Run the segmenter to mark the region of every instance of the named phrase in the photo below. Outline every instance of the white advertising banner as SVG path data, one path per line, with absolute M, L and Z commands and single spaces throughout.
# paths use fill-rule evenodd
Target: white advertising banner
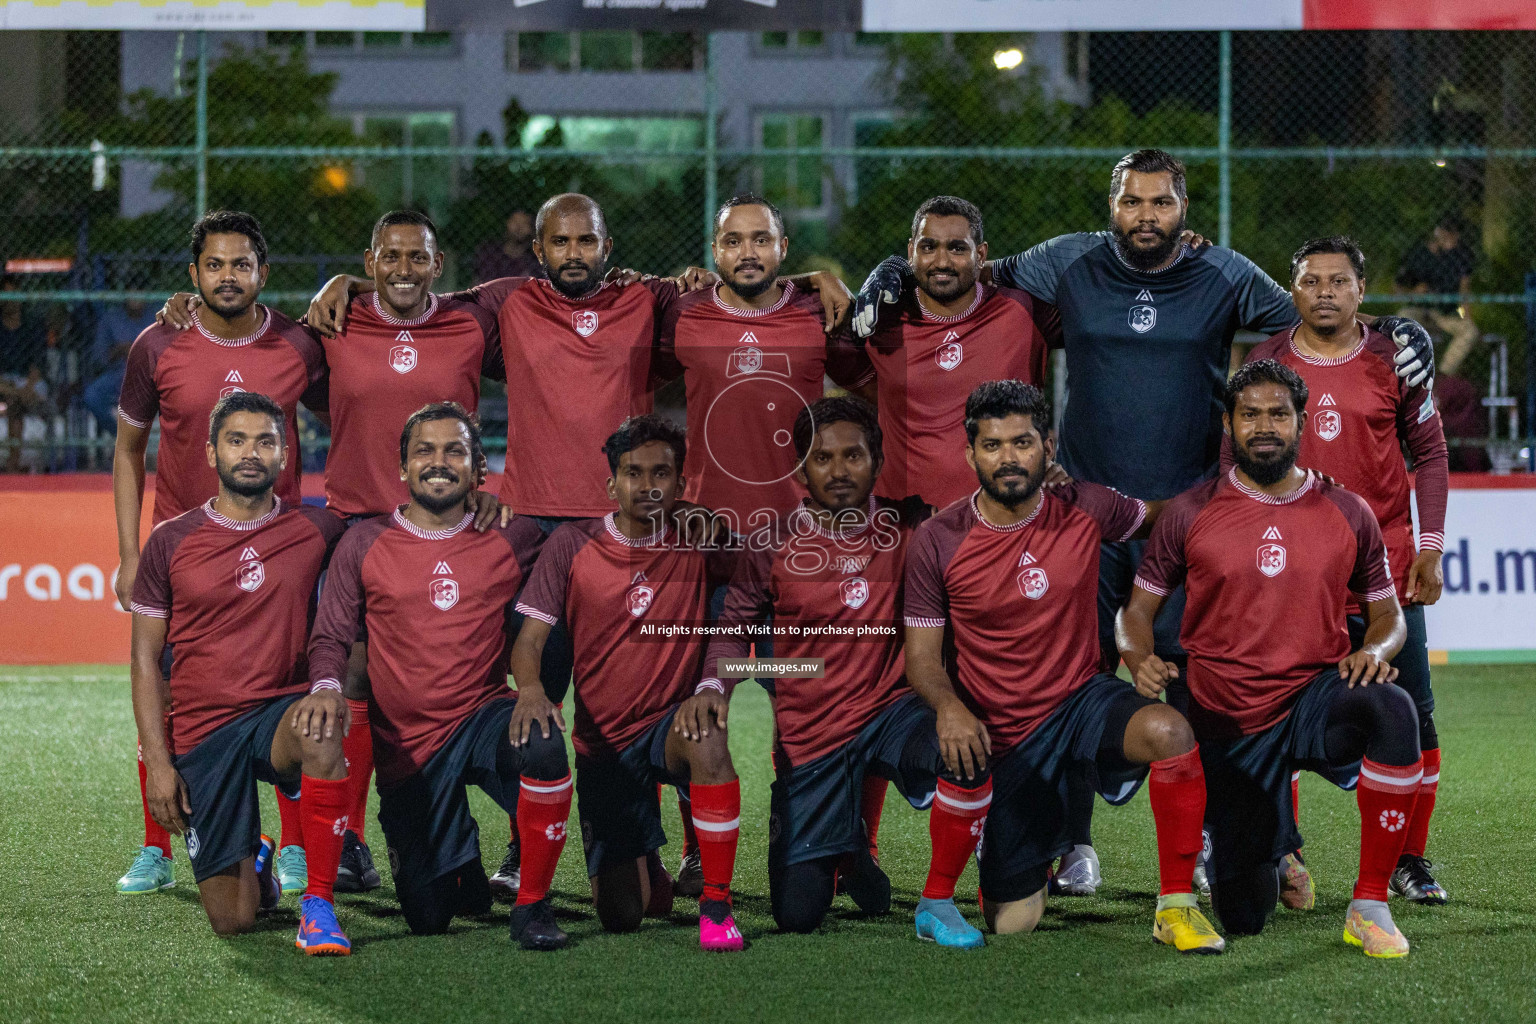
M 0 0 L 0 29 L 185 30 L 342 30 L 425 31 L 425 0 Z
M 1536 661 L 1536 489 L 1500 486 L 1486 488 L 1454 486 L 1449 495 L 1444 559 L 1445 590 L 1439 603 L 1425 610 L 1430 649 L 1455 652 L 1492 651 L 1530 651 Z

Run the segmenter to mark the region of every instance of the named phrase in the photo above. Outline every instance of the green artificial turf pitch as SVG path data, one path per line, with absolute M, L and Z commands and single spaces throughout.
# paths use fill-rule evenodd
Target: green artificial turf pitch
M 219 941 L 206 925 L 182 848 L 176 852 L 177 888 L 151 896 L 116 896 L 112 885 L 137 850 L 141 824 L 126 673 L 116 668 L 0 669 L 0 1021 L 187 1022 L 207 1021 L 405 1022 L 779 1021 L 1303 1022 L 1536 1021 L 1536 884 L 1533 833 L 1536 799 L 1536 666 L 1496 665 L 1437 668 L 1438 728 L 1447 755 L 1430 853 L 1453 901 L 1445 908 L 1392 907 L 1414 950 L 1404 962 L 1373 962 L 1343 944 L 1339 935 L 1355 869 L 1358 822 L 1354 798 L 1309 775 L 1303 782 L 1302 822 L 1320 898 L 1313 913 L 1279 911 L 1264 935 L 1232 941 L 1225 957 L 1182 958 L 1149 938 L 1157 879 L 1154 838 L 1145 790 L 1125 809 L 1099 805 L 1094 833 L 1107 881 L 1095 898 L 1053 900 L 1038 933 L 992 940 L 981 952 L 947 951 L 914 939 L 910 916 L 926 870 L 926 820 L 890 792 L 880 846 L 897 895 L 889 917 L 865 919 L 842 897 L 819 935 L 775 934 L 766 898 L 769 707 L 759 688 L 742 686 L 733 705 L 731 740 L 744 792 L 742 840 L 735 880 L 737 919 L 751 946 L 741 955 L 707 955 L 698 950 L 692 901 L 679 900 L 671 921 L 650 921 L 635 935 L 605 936 L 591 913 L 578 842 L 568 844 L 555 884 L 555 905 L 573 946 L 559 954 L 526 953 L 509 944 L 504 907 L 491 920 L 458 922 L 446 937 L 412 938 L 395 908 L 377 821 L 368 825 L 385 885 L 367 897 L 340 897 L 339 917 L 356 946 L 350 959 L 306 959 L 293 946 L 297 897 L 291 896 L 249 936 Z M 507 820 L 475 791 L 485 862 L 494 871 L 506 842 Z M 678 853 L 676 805 L 669 791 L 663 806 L 672 867 Z M 976 918 L 974 866 L 961 881 L 962 909 Z M 266 821 L 277 828 L 269 791 Z

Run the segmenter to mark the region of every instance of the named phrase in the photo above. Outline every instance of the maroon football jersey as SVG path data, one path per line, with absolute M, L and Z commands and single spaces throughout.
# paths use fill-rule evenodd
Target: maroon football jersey
M 1345 356 L 1327 359 L 1303 354 L 1295 343 L 1295 326 L 1254 347 L 1247 360 L 1274 359 L 1296 371 L 1308 383 L 1309 426 L 1302 439 L 1298 464 L 1321 472 L 1365 499 L 1380 524 L 1399 598 L 1405 595 L 1408 571 L 1419 547 L 1442 551 L 1449 478 L 1447 445 L 1432 392 L 1424 387 L 1411 387 L 1394 373 L 1395 346 L 1391 339 L 1360 324 L 1361 343 Z M 1409 497 L 1415 491 L 1421 523 L 1416 547 Z M 1410 483 L 1402 452 L 1405 444 L 1414 462 L 1414 485 Z
M 142 331 L 130 350 L 119 402 L 119 416 L 130 425 L 146 430 L 157 416 L 161 419 L 152 522 L 158 523 L 195 508 L 219 492 L 217 471 L 207 465 L 206 452 L 210 413 L 221 397 L 240 391 L 260 392 L 277 402 L 284 409 L 289 460 L 277 483 L 275 492 L 290 504 L 299 504 L 302 455 L 298 433 L 297 406 L 300 401 L 313 410 L 326 409 L 325 359 L 320 344 L 306 329 L 280 313 L 261 305 L 262 325 L 248 337 L 230 342 L 203 330 L 194 311 L 192 326 L 182 331 L 156 324 Z
M 954 503 L 919 528 L 908 558 L 904 615 L 907 628 L 950 626 L 957 651 L 956 673 L 960 697 L 988 729 L 995 755 L 1020 743 L 1072 693 L 1099 671 L 1097 593 L 1101 542 L 1127 540 L 1146 518 L 1146 504 L 1099 485 L 1078 482 L 1043 490 L 1041 501 L 1029 518 L 1007 527 L 994 526 L 981 517 L 976 496 Z
M 388 313 L 375 292 L 353 298 L 343 333 L 322 341 L 330 370 L 329 399 L 332 442 L 325 470 L 327 506 L 343 516 L 385 514 L 409 500 L 408 490 L 400 475 L 399 436 L 408 416 L 429 403 L 453 400 L 472 412 L 477 411 L 481 375 L 499 379 L 504 375 L 495 315 L 479 305 L 432 295 L 425 313 L 406 322 Z
M 823 396 L 825 376 L 848 388 L 868 380 L 871 370 L 844 345 L 828 343 L 821 300 L 814 292 L 803 293 L 787 282 L 781 300 L 769 309 L 739 311 L 720 300 L 718 288 L 689 293 L 676 302 L 663 321 L 659 341 L 661 372 L 684 375 L 687 409 L 686 500 L 731 515 L 737 533 L 753 533 L 752 513 L 766 510 L 772 523 L 792 510 L 802 494 L 792 476 L 798 465 L 790 434 L 799 411 Z
M 367 625 L 371 725 L 380 784 L 395 785 L 420 769 L 464 721 L 491 700 L 508 695 L 508 613 L 538 553 L 544 535 L 530 519 L 514 519 L 508 527 L 476 532 L 470 513 L 451 529 L 422 530 L 397 511 L 353 526 L 342 540 L 326 580 L 310 648 L 310 677 L 316 683 L 340 688 L 360 622 Z
M 306 691 L 308 675 L 305 647 L 315 607 L 316 586 L 345 525 L 334 516 L 313 507 L 290 506 L 279 497 L 273 511 L 257 520 L 240 523 L 214 511 L 211 497 L 206 504 L 160 524 L 144 546 L 131 600 L 131 612 L 168 620 L 166 642 L 174 646 L 167 742 L 171 753 L 186 753 L 216 729 L 277 697 Z
M 618 530 L 612 512 L 602 518 L 562 525 L 551 535 L 516 609 L 551 625 L 565 620 L 574 646 L 573 682 L 577 704 L 571 741 L 578 754 L 589 757 L 607 756 L 622 750 L 663 717 L 669 709 L 690 695 L 699 675 L 706 640 L 696 630 L 707 618 L 710 587 L 719 576 L 717 557 L 679 543 L 668 527 L 647 538 L 632 541 Z M 666 636 L 657 626 L 690 626 L 680 635 Z
M 963 313 L 941 317 L 930 313 L 909 297 L 899 316 L 888 318 L 868 340 L 864 349 L 877 375 L 879 419 L 883 435 L 884 463 L 876 494 L 900 498 L 914 493 L 940 509 L 970 494 L 977 486 L 976 474 L 965 461 L 964 411 L 967 398 L 981 382 L 1014 378 L 1038 386 L 1043 385 L 1050 331 L 1059 336 L 1059 320 L 1054 307 L 1042 303 L 1024 291 L 978 285 L 975 300 Z
M 652 411 L 652 357 L 659 320 L 678 292 L 672 283 L 656 280 L 625 287 L 606 284 L 586 299 L 571 300 L 543 279 L 502 278 L 457 295 L 496 312 L 508 385 L 508 457 L 499 498 L 521 515 L 599 517 L 614 507 L 606 492 L 607 468 L 602 452 L 603 442 L 627 417 Z
M 1134 582 L 1142 589 L 1164 597 L 1183 582 L 1187 592 L 1180 641 L 1189 655 L 1188 682 L 1195 701 L 1245 735 L 1271 727 L 1286 716 L 1294 696 L 1320 672 L 1336 664 L 1351 651 L 1345 611 L 1351 598 L 1364 603 L 1394 596 L 1380 529 L 1364 499 L 1309 472 L 1304 485 L 1282 500 L 1241 484 L 1234 470 L 1176 496 L 1162 511 Z
M 820 525 L 804 504 L 789 516 L 789 538 L 773 549 L 741 555 L 719 624 L 722 628 L 743 627 L 774 617 L 774 658 L 824 659 L 823 678 L 775 678 L 774 710 L 779 744 L 793 765 L 803 764 L 848 744 L 886 706 L 910 691 L 906 683 L 901 615 L 906 549 L 914 530 L 929 515 L 927 505 L 870 498 L 865 525 L 856 530 L 829 530 Z M 728 693 L 737 681 L 717 677 L 717 661 L 747 658 L 752 638 L 745 632 L 738 635 L 719 634 L 708 644 L 701 686 L 714 685 Z M 781 632 L 792 627 L 798 635 Z

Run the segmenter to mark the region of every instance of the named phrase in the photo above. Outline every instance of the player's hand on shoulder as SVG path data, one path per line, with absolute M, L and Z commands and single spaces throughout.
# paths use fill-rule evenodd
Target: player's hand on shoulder
M 1373 683 L 1382 684 L 1394 682 L 1399 672 L 1391 666 L 1390 662 L 1382 659 L 1368 649 L 1362 648 L 1345 657 L 1339 664 L 1339 671 L 1349 687 L 1369 685 Z
M 1073 479 L 1060 463 L 1053 460 L 1047 464 L 1045 475 L 1042 486 L 1060 486 L 1072 483 Z
M 1138 693 L 1145 697 L 1155 699 L 1164 691 L 1171 680 L 1178 678 L 1179 672 L 1177 665 L 1164 661 L 1154 654 L 1146 657 L 1133 669 L 1133 683 Z
M 509 741 L 513 747 L 520 747 L 528 743 L 536 727 L 543 738 L 548 739 L 557 731 L 565 732 L 566 726 L 561 708 L 553 703 L 544 691 L 542 684 L 536 681 L 535 685 L 519 690 L 515 707 L 509 725 Z
M 179 330 L 188 329 L 192 324 L 192 313 L 201 303 L 201 297 L 193 293 L 177 292 L 168 298 L 165 304 L 155 315 L 155 321 L 158 325 L 167 326 Z
M 351 299 L 351 284 L 349 275 L 336 275 L 327 282 L 312 300 L 303 319 L 305 324 L 326 337 L 333 337 L 345 328 L 347 308 Z
M 145 796 L 150 815 L 161 827 L 174 834 L 183 834 L 188 826 L 187 816 L 191 811 L 187 788 L 183 779 L 171 764 L 146 764 Z
M 824 331 L 829 334 L 845 322 L 852 308 L 854 296 L 845 283 L 835 274 L 828 271 L 814 271 L 806 276 L 806 283 L 819 294 L 824 310 Z
M 634 284 L 654 279 L 656 275 L 648 275 L 634 269 L 616 267 L 610 269 L 604 278 L 605 282 L 610 283 L 622 288 Z
M 512 508 L 502 504 L 496 496 L 486 491 L 473 490 L 466 497 L 466 508 L 474 516 L 473 525 L 476 531 L 483 532 L 499 524 L 503 529 L 507 526 L 513 515 Z
M 724 694 L 711 687 L 700 688 L 695 695 L 683 701 L 674 717 L 673 730 L 691 741 L 700 741 L 708 736 L 714 722 L 722 728 L 726 726 L 729 700 Z
M 1432 548 L 1427 548 L 1419 552 L 1410 566 L 1404 603 L 1415 603 L 1425 605 L 1433 605 L 1440 599 L 1444 584 L 1442 561 L 1442 553 Z
M 672 281 L 681 293 L 685 293 L 712 288 L 721 280 L 716 273 L 705 268 L 694 266 L 690 266 L 679 275 L 668 280 Z
M 350 728 L 350 708 L 339 690 L 327 687 L 313 691 L 295 703 L 291 717 L 291 725 L 301 738 L 320 742 L 335 735 L 345 736 Z
M 853 300 L 851 325 L 855 336 L 866 338 L 873 334 L 878 322 L 881 305 L 894 305 L 899 302 L 911 279 L 911 269 L 906 259 L 898 254 L 885 259 L 871 271 Z
M 1181 235 L 1181 242 L 1190 248 L 1196 250 L 1201 249 L 1212 244 L 1210 240 L 1194 231 L 1186 228 Z
M 1428 386 L 1432 383 L 1435 367 L 1433 341 L 1428 331 L 1415 320 L 1399 316 L 1378 317 L 1373 325 L 1374 329 L 1392 339 L 1395 347 L 1394 364 L 1395 372 L 1410 386 Z
M 985 727 L 959 700 L 946 701 L 936 712 L 936 730 L 940 743 L 942 759 L 951 773 L 961 779 L 974 778 L 986 768 L 991 752 L 990 738 Z

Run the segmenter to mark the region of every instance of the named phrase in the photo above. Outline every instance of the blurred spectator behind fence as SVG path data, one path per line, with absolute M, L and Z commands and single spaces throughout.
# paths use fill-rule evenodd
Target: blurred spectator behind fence
M 38 467 L 24 464 L 21 442 L 46 439 L 53 404 L 69 381 L 71 371 L 78 374 L 78 365 L 67 359 L 68 354 L 58 345 L 58 329 L 50 325 L 46 311 L 28 303 L 0 301 L 0 411 L 0 421 L 5 432 L 5 452 L 0 471 L 17 472 Z M 15 277 L 6 276 L 0 283 L 0 294 L 20 290 Z
M 516 209 L 507 218 L 504 237 L 500 240 L 489 240 L 481 244 L 475 252 L 475 280 L 477 284 L 503 277 L 544 277 L 544 271 L 532 250 L 535 227 L 534 217 L 525 209 Z
M 85 372 L 92 378 L 83 390 L 82 401 L 102 430 L 115 435 L 117 420 L 116 407 L 124 378 L 128 352 L 134 340 L 146 328 L 154 323 L 154 310 L 141 300 L 130 300 L 121 304 L 100 304 L 95 311 L 95 329 Z
M 1409 250 L 1397 275 L 1396 284 L 1401 288 L 1419 293 L 1456 294 L 1465 297 L 1470 293 L 1470 280 L 1475 261 L 1474 253 L 1464 240 L 1464 222 L 1453 212 L 1441 218 L 1428 238 Z M 1448 340 L 1441 357 L 1439 371 L 1443 374 L 1455 374 L 1478 338 L 1478 330 L 1473 322 L 1462 315 L 1458 304 L 1439 302 L 1405 308 L 1399 315 L 1410 316 L 1443 333 Z

